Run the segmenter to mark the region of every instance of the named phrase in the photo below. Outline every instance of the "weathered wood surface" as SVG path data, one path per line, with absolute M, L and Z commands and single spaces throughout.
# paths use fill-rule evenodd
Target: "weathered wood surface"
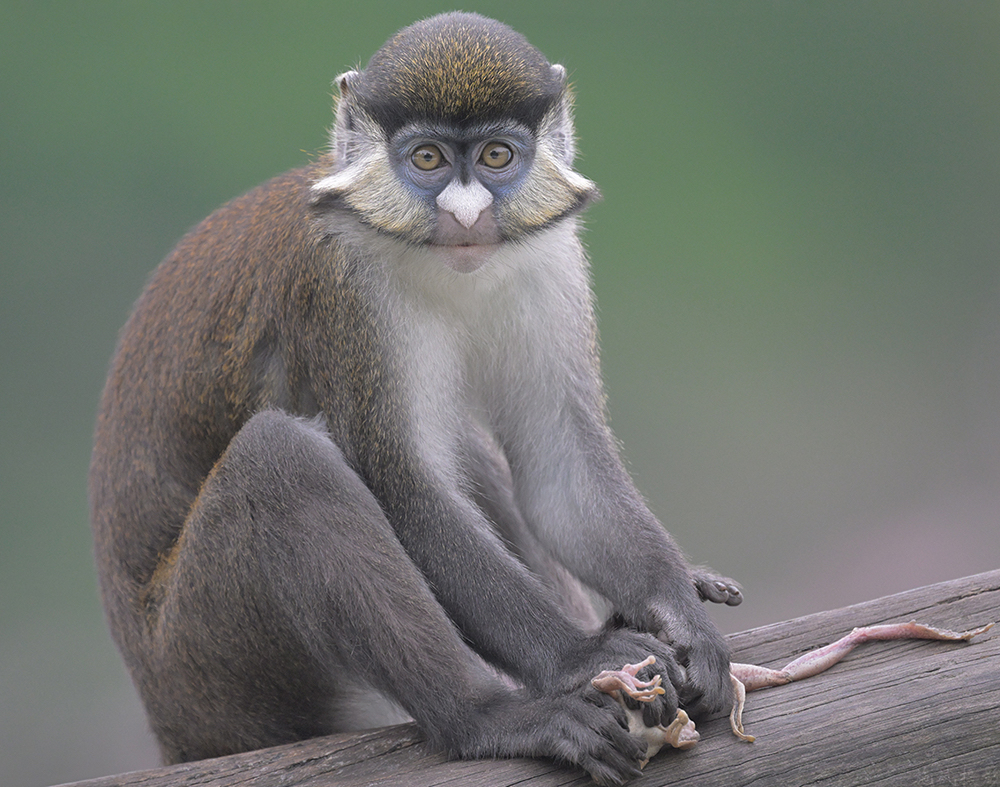
M 699 723 L 702 740 L 690 752 L 665 751 L 651 762 L 635 787 L 682 785 L 686 787 L 756 787 L 878 785 L 882 787 L 918 787 L 922 785 L 1000 785 L 1000 633 L 992 631 L 969 644 L 917 641 L 866 643 L 826 673 L 801 682 L 749 694 L 743 722 L 757 738 L 756 744 L 743 743 L 731 735 L 726 718 Z M 75 787 L 155 787 L 275 785 L 357 787 L 364 785 L 541 787 L 590 784 L 585 774 L 550 762 L 529 760 L 450 762 L 426 747 L 412 724 L 360 734 L 335 736 L 212 760 L 80 782 Z M 957 630 L 975 627 L 1000 618 L 1000 569 L 730 636 L 735 660 L 780 667 L 799 654 L 832 641 L 856 626 L 910 620 Z

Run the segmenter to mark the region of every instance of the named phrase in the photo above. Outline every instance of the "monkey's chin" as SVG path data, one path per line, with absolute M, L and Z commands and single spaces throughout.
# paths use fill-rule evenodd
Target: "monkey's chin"
M 432 247 L 441 257 L 444 263 L 453 270 L 459 273 L 473 273 L 490 260 L 501 244 L 475 244 L 473 245 L 436 245 Z

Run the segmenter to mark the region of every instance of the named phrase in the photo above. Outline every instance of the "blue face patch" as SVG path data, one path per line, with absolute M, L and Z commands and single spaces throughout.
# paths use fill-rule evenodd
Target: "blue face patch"
M 492 193 L 495 199 L 502 200 L 519 185 L 529 171 L 534 159 L 535 146 L 533 136 L 518 125 L 491 124 L 487 126 L 462 129 L 432 126 L 422 129 L 406 129 L 396 135 L 390 143 L 392 165 L 398 176 L 422 199 L 432 202 L 454 178 L 465 184 L 474 178 Z

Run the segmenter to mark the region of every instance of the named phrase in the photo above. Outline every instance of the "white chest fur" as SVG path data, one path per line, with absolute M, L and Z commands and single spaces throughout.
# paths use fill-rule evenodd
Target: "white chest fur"
M 384 273 L 399 336 L 394 338 L 404 344 L 405 369 L 418 445 L 439 463 L 443 457 L 453 456 L 457 446 L 451 441 L 462 432 L 461 420 L 470 416 L 490 423 L 504 411 L 524 407 L 527 400 L 543 396 L 566 358 L 579 358 L 591 334 L 591 296 L 587 263 L 576 233 L 576 222 L 571 220 L 521 242 L 499 246 L 486 263 L 471 273 L 458 273 L 443 263 L 433 250 L 407 249 L 386 261 Z

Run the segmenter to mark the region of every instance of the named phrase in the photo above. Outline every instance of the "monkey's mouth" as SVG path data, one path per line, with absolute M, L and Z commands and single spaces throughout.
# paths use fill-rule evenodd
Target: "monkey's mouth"
M 452 215 L 443 211 L 439 213 L 435 229 L 429 240 L 431 244 L 439 246 L 460 247 L 492 247 L 501 242 L 499 229 L 491 211 L 485 209 L 474 224 L 467 227 L 456 221 Z
M 430 241 L 430 245 L 442 248 L 461 249 L 492 249 L 501 244 L 499 241 L 471 241 L 451 242 Z
M 439 243 L 431 242 L 428 246 L 440 254 L 442 260 L 446 266 L 459 273 L 470 273 L 476 271 L 488 261 L 499 247 L 500 243 L 475 243 L 471 242 L 459 243 Z

